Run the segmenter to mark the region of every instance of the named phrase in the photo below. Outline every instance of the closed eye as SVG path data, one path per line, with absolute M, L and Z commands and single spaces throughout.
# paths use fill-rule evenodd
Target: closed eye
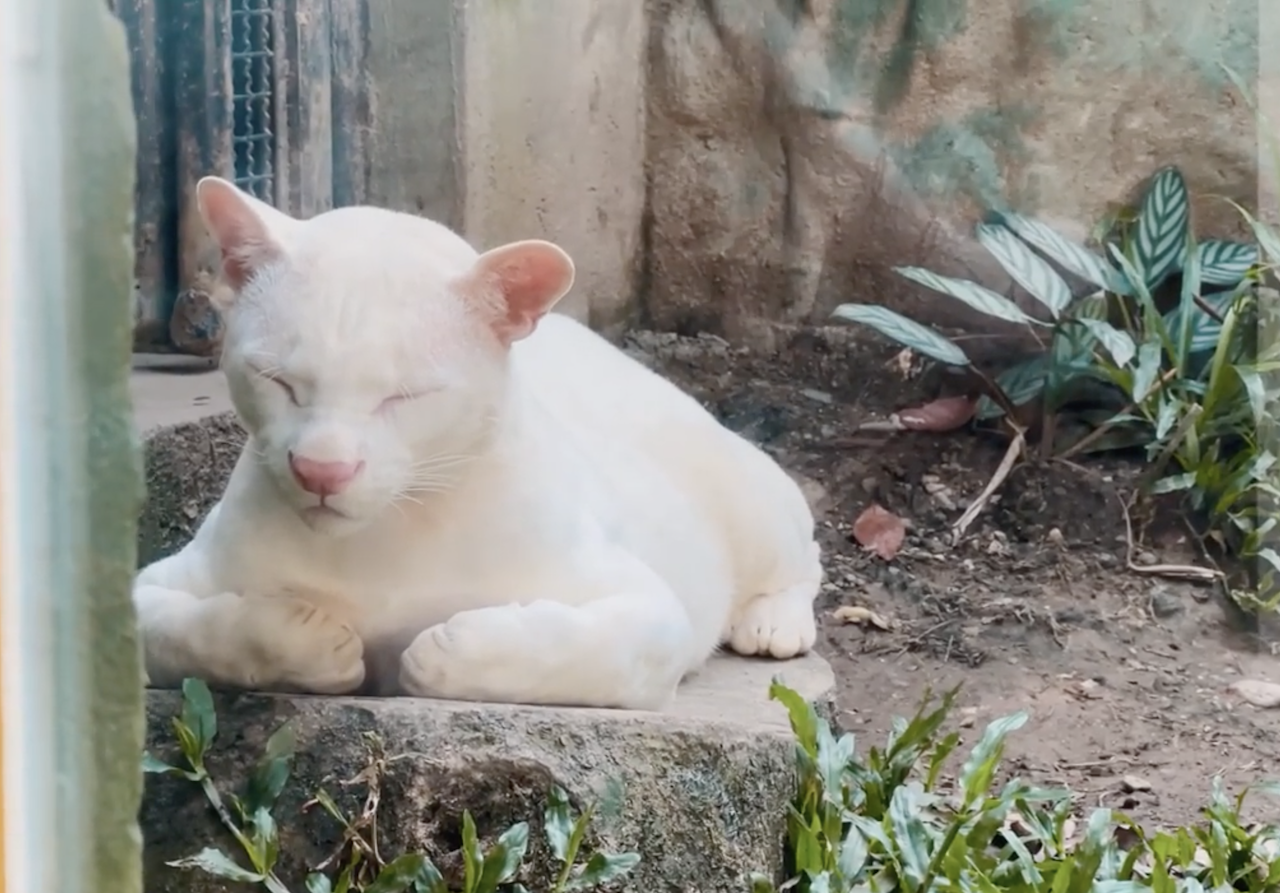
M 266 380 L 283 390 L 293 405 L 300 405 L 296 391 L 290 383 L 273 373 L 269 370 L 256 368 L 252 368 L 253 374 L 260 379 Z
M 292 385 L 280 378 L 270 378 L 272 382 L 284 390 L 290 400 L 295 406 L 300 405 L 297 395 Z
M 408 393 L 398 393 L 383 400 L 379 407 L 380 412 L 387 411 L 395 408 L 417 398 L 420 394 Z
M 386 397 L 379 406 L 379 413 L 391 410 L 422 398 L 430 394 L 443 390 L 443 386 L 433 385 L 432 386 L 420 387 L 412 391 L 403 391 Z

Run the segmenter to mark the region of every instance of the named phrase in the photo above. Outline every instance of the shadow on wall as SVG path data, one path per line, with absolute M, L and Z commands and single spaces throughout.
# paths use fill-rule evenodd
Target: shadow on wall
M 1218 235 L 1237 226 L 1229 206 L 1207 200 L 1214 193 L 1253 203 L 1257 179 L 1257 135 L 1249 108 L 1230 91 L 1223 63 L 1253 83 L 1258 75 L 1258 0 L 1151 0 L 1122 4 L 1091 0 L 652 0 L 647 91 L 647 162 L 649 174 L 647 317 L 658 328 L 717 331 L 738 339 L 768 340 L 768 322 L 819 321 L 843 300 L 872 301 L 944 325 L 975 326 L 957 302 L 939 302 L 891 272 L 894 265 L 921 264 L 1014 294 L 1012 284 L 969 237 L 985 211 L 1006 208 L 1036 215 L 1072 238 L 1083 239 L 1103 214 L 1133 197 L 1146 177 L 1165 164 L 1178 164 L 1198 194 L 1199 232 Z

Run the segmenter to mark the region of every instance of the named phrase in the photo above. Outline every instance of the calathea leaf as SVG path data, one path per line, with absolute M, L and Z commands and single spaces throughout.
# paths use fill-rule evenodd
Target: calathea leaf
M 1088 318 L 1082 318 L 1077 321 L 1091 332 L 1111 356 L 1116 366 L 1123 368 L 1131 361 L 1136 353 L 1136 346 L 1132 338 L 1127 332 L 1115 328 L 1106 321 Z
M 1258 247 L 1251 244 L 1222 240 L 1208 240 L 1199 244 L 1197 249 L 1200 265 L 1200 276 L 1202 284 L 1233 286 L 1240 282 L 1251 267 L 1259 263 L 1260 257 Z
M 1039 397 L 1045 388 L 1049 359 L 1048 354 L 1039 354 L 1003 370 L 994 380 L 1013 406 L 1022 406 Z M 979 401 L 975 415 L 978 419 L 998 418 L 1004 414 L 1002 408 L 988 397 L 984 395 Z
M 942 276 L 919 267 L 894 267 L 896 273 L 931 289 L 956 298 L 976 310 L 986 315 L 1012 322 L 1029 324 L 1035 321 L 1009 299 L 973 282 Z
M 1072 273 L 1100 288 L 1116 291 L 1117 277 L 1114 270 L 1104 259 L 1060 235 L 1049 226 L 1038 221 L 1017 215 L 1009 214 L 1002 217 L 1004 224 L 1011 229 L 1023 240 Z
M 1145 284 L 1150 290 L 1182 265 L 1189 219 L 1189 200 L 1185 180 L 1176 168 L 1170 167 L 1162 170 L 1154 177 L 1143 200 L 1135 240 L 1136 259 Z
M 879 305 L 863 304 L 844 304 L 835 308 L 832 315 L 837 318 L 870 326 L 892 340 L 917 352 L 949 365 L 970 366 L 970 360 L 959 347 L 934 331 L 900 314 Z
M 1020 240 L 1007 227 L 991 224 L 982 224 L 977 229 L 977 239 L 1001 264 L 1013 279 L 1047 308 L 1055 320 L 1072 301 L 1072 292 L 1064 279 L 1045 261 Z
M 1191 312 L 1191 329 L 1189 353 L 1194 354 L 1212 350 L 1216 345 L 1222 330 L 1221 321 L 1241 292 L 1251 287 L 1249 283 L 1242 283 L 1240 288 L 1231 291 L 1208 294 L 1201 297 L 1201 301 L 1217 314 L 1217 319 L 1198 305 L 1193 306 Z M 1174 333 L 1181 332 L 1182 307 L 1176 307 L 1164 316 L 1167 330 Z

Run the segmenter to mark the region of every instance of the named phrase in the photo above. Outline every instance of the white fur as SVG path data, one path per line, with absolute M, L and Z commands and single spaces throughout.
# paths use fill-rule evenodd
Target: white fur
M 371 208 L 346 208 L 298 222 L 243 196 L 221 180 L 200 184 L 206 222 L 221 244 L 236 295 L 228 308 L 223 365 L 235 407 L 251 435 L 223 496 L 184 550 L 141 571 L 134 593 L 151 683 L 170 687 L 191 674 L 223 686 L 330 693 L 365 690 L 470 700 L 655 709 L 724 642 L 739 653 L 789 658 L 815 643 L 814 601 L 822 575 L 812 516 L 798 487 L 769 456 L 719 424 L 695 400 L 566 316 L 542 315 L 572 283 L 572 264 L 548 243 L 519 243 L 481 257 L 457 235 L 428 220 Z M 321 498 L 303 490 L 289 471 L 288 450 L 313 460 L 365 463 L 348 489 L 325 503 L 343 515 L 317 510 Z M 484 271 L 533 271 L 504 280 Z

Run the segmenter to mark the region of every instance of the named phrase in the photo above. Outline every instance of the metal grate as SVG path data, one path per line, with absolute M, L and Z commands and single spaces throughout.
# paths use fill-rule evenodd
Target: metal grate
M 273 0 L 231 0 L 231 51 L 233 110 L 233 146 L 236 184 L 266 202 L 274 202 L 276 145 L 274 122 L 274 43 Z

